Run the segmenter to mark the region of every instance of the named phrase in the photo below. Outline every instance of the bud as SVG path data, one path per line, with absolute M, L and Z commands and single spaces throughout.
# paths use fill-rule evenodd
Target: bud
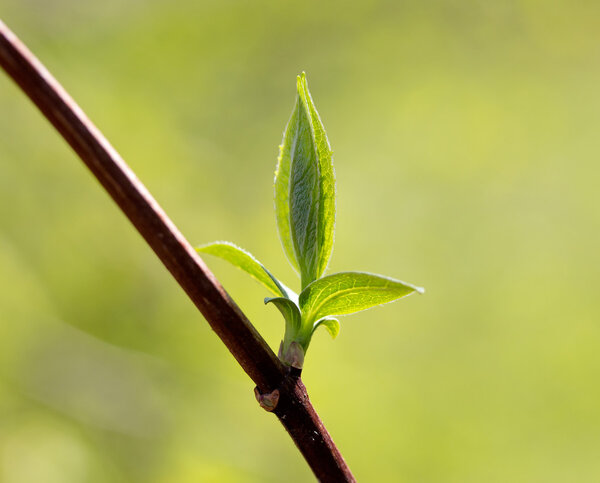
M 254 392 L 256 399 L 261 407 L 267 411 L 271 412 L 275 409 L 277 405 L 279 400 L 280 394 L 279 390 L 275 389 L 274 391 L 265 394 L 261 394 L 258 388 L 259 387 L 255 387 Z
M 302 369 L 304 360 L 304 350 L 298 342 L 294 341 L 289 344 L 287 349 L 283 351 L 282 361 L 292 367 L 298 369 Z

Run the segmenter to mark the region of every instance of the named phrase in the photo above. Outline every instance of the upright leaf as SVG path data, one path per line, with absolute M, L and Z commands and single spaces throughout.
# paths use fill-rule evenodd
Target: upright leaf
M 276 279 L 257 259 L 248 252 L 230 242 L 215 242 L 195 248 L 197 252 L 210 254 L 221 258 L 229 262 L 238 268 L 244 271 L 264 286 L 274 294 L 279 297 L 293 298 L 293 292 Z
M 275 178 L 275 208 L 278 227 L 284 250 L 292 265 L 300 274 L 303 287 L 320 277 L 326 268 L 332 251 L 335 213 L 335 184 L 331 152 L 324 129 L 309 93 L 304 72 L 297 80 L 297 97 L 294 110 L 286 128 L 280 151 Z
M 310 324 L 324 317 L 338 315 L 343 315 L 365 310 L 374 306 L 391 302 L 415 292 L 423 293 L 424 289 L 396 280 L 378 275 L 361 272 L 341 272 L 324 277 L 312 283 L 300 293 L 299 302 L 305 324 Z
M 300 270 L 291 234 L 289 200 L 289 187 L 292 147 L 298 123 L 298 112 L 301 107 L 301 101 L 297 95 L 295 106 L 284 132 L 284 137 L 282 143 L 279 147 L 280 151 L 278 162 L 275 174 L 274 189 L 275 192 L 274 203 L 277 225 L 280 238 L 284 251 L 290 263 L 299 274 Z
M 317 274 L 317 278 L 321 276 L 325 271 L 329 262 L 333 248 L 334 239 L 335 217 L 335 175 L 333 165 L 332 151 L 323 125 L 315 106 L 308 88 L 305 73 L 301 76 L 304 82 L 304 96 L 310 113 L 314 134 L 315 141 L 317 146 L 320 180 L 319 178 L 320 190 L 320 205 L 318 225 L 319 262 Z

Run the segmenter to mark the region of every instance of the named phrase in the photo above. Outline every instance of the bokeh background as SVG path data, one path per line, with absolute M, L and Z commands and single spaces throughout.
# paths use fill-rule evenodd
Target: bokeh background
M 295 75 L 304 69 L 335 153 L 338 199 L 336 242 L 330 271 L 361 270 L 384 274 L 425 286 L 428 293 L 343 319 L 340 337 L 332 342 L 324 331 L 313 339 L 303 376 L 316 407 L 360 482 L 600 482 L 600 170 L 599 165 L 600 3 L 575 1 L 405 1 L 306 2 L 2 0 L 0 17 L 29 45 L 112 142 L 192 243 L 229 239 L 248 249 L 289 285 L 298 285 L 279 244 L 272 206 L 272 185 L 278 146 L 294 101 Z M 257 406 L 249 380 L 164 268 L 72 152 L 6 76 L 0 74 L 0 481 L 7 483 L 51 482 L 310 482 L 313 476 L 277 420 Z M 263 306 L 264 289 L 222 261 L 206 261 L 273 348 L 277 348 L 284 326 L 276 309 Z

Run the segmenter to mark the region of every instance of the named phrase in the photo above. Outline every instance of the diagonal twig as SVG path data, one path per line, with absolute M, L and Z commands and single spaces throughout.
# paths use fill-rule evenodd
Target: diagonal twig
M 0 19 L 0 65 L 34 103 L 79 156 L 150 246 L 199 310 L 244 370 L 257 385 L 257 397 L 263 406 L 277 415 L 319 480 L 329 482 L 355 481 L 341 454 L 311 404 L 301 379 L 287 370 L 209 270 L 192 247 L 117 152 L 54 78 Z M 279 395 L 278 400 L 269 395 Z

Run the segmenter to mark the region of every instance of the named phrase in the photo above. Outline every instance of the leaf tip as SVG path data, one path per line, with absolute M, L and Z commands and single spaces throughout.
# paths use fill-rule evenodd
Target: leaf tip
M 307 84 L 306 75 L 305 71 L 303 71 L 298 75 L 297 76 L 297 87 L 298 95 L 303 98 L 305 88 L 307 88 Z

